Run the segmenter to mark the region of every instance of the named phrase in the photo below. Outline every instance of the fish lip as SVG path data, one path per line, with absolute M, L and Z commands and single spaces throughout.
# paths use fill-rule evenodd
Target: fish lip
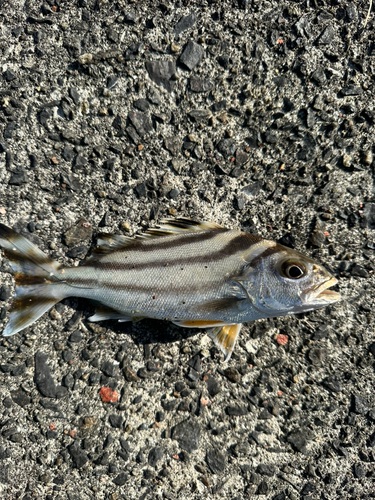
M 328 289 L 338 283 L 338 279 L 331 277 L 322 283 L 313 286 L 307 289 L 302 292 L 301 298 L 304 303 L 318 302 L 327 303 L 332 303 L 338 301 L 340 298 L 340 294 Z

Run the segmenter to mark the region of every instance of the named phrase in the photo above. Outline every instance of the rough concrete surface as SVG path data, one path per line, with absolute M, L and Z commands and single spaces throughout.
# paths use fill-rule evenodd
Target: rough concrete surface
M 254 232 L 296 248 L 324 263 L 338 278 L 343 301 L 321 311 L 246 324 L 228 365 L 203 330 L 196 332 L 149 319 L 131 325 L 108 322 L 94 324 L 87 321 L 93 306 L 82 300 L 64 300 L 25 331 L 0 341 L 0 493 L 1 499 L 236 499 L 311 500 L 366 499 L 375 497 L 374 297 L 375 267 L 374 120 L 375 51 L 374 10 L 369 1 L 323 0 L 155 1 L 58 0 L 34 1 L 0 0 L 0 221 L 15 228 L 63 265 L 76 265 L 89 253 L 98 232 L 138 234 L 167 216 L 187 216 Z M 1 258 L 0 327 L 5 327 L 14 284 L 6 259 Z

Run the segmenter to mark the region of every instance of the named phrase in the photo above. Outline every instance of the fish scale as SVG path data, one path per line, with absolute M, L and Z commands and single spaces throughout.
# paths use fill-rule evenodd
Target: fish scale
M 115 319 L 121 321 L 135 321 L 145 317 L 170 320 L 179 325 L 190 328 L 209 328 L 208 332 L 229 360 L 243 322 L 312 310 L 332 303 L 339 299 L 339 294 L 327 289 L 338 282 L 325 269 L 313 260 L 293 250 L 261 237 L 236 230 L 226 229 L 214 223 L 180 219 L 167 220 L 159 227 L 148 231 L 140 237 L 132 238 L 120 235 L 101 235 L 98 247 L 82 266 L 66 268 L 51 259 L 25 238 L 6 226 L 0 223 L 0 243 L 14 270 L 16 283 L 15 298 L 3 336 L 9 336 L 29 326 L 58 301 L 70 296 L 88 298 L 98 304 L 96 312 L 88 321 Z

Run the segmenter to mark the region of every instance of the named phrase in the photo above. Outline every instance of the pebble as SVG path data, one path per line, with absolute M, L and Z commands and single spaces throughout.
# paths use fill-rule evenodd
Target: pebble
M 232 367 L 228 367 L 228 368 L 224 370 L 224 374 L 228 380 L 229 380 L 234 383 L 239 383 L 241 379 L 241 376 L 237 369 Z
M 201 429 L 198 423 L 190 420 L 184 420 L 175 426 L 172 430 L 172 438 L 178 441 L 180 447 L 184 450 L 190 453 L 198 449 L 200 441 L 201 435 Z
M 79 443 L 80 442 L 76 442 L 69 446 L 68 450 L 75 466 L 75 467 L 80 468 L 82 467 L 87 463 L 89 459 L 87 453 L 78 447 Z
M 56 386 L 51 374 L 50 368 L 47 364 L 47 355 L 41 351 L 37 351 L 35 355 L 35 382 L 38 390 L 43 396 L 51 398 L 55 398 L 57 394 L 56 390 Z
M 368 412 L 369 408 L 369 404 L 366 398 L 356 394 L 352 396 L 353 410 L 356 414 L 364 414 Z
M 11 288 L 4 285 L 3 284 L 0 288 L 0 301 L 8 301 L 11 296 Z
M 162 459 L 164 455 L 163 451 L 161 447 L 156 447 L 151 449 L 148 455 L 148 464 L 152 467 L 156 468 L 157 465 Z
M 155 61 L 150 61 L 146 62 L 146 69 L 149 75 L 150 79 L 160 86 L 164 87 L 167 91 L 171 92 L 174 87 L 174 82 L 170 79 L 175 75 L 176 71 L 176 65 L 174 61 L 170 60 L 159 60 Z
M 117 477 L 113 479 L 113 483 L 117 485 L 118 486 L 123 486 L 128 482 L 129 478 L 129 476 L 124 472 L 122 472 L 116 476 Z
M 225 469 L 226 464 L 226 460 L 224 454 L 215 448 L 212 448 L 207 451 L 206 457 L 206 461 L 210 469 L 213 474 L 218 474 L 222 473 Z
M 186 16 L 184 16 L 179 20 L 174 29 L 174 33 L 177 38 L 180 34 L 194 26 L 197 20 L 197 16 L 194 12 Z
M 182 53 L 179 60 L 184 66 L 191 70 L 202 60 L 204 53 L 204 49 L 199 45 L 193 41 L 189 41 Z
M 76 225 L 72 227 L 63 234 L 63 240 L 65 245 L 70 247 L 71 246 L 75 246 L 85 240 L 92 238 L 92 228 L 90 224 L 82 218 Z

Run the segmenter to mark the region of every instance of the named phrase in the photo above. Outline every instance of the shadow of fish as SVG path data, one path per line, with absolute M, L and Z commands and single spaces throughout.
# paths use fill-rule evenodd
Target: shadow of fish
M 56 303 L 67 297 L 82 297 L 95 301 L 97 309 L 89 321 L 116 319 L 120 321 L 137 321 L 144 318 L 166 319 L 186 328 L 207 328 L 209 334 L 228 360 L 232 354 L 242 323 L 262 318 L 267 318 L 308 311 L 331 304 L 340 298 L 339 294 L 328 289 L 338 282 L 323 266 L 294 250 L 252 234 L 224 228 L 214 223 L 202 222 L 182 218 L 163 221 L 160 227 L 148 230 L 144 235 L 133 238 L 121 235 L 101 235 L 96 249 L 83 266 L 70 268 L 63 266 L 51 259 L 28 240 L 4 225 L 0 223 L 0 244 L 15 273 L 16 289 L 8 323 L 2 335 L 10 336 L 29 326 Z

